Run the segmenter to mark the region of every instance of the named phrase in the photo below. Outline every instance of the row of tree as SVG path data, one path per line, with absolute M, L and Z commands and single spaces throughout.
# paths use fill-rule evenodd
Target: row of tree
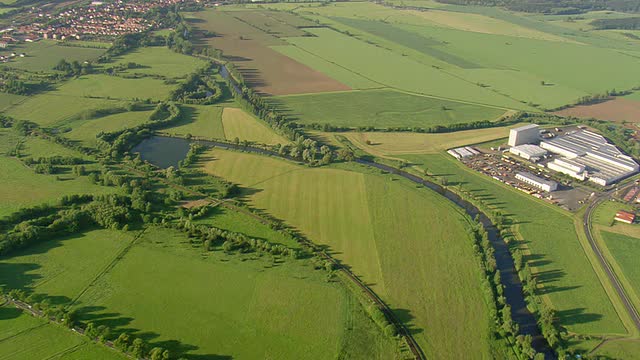
M 577 14 L 590 11 L 603 10 L 609 10 L 627 12 L 640 12 L 640 3 L 636 0 L 437 0 L 438 2 L 450 4 L 463 5 L 471 5 L 475 6 L 479 5 L 488 6 L 504 6 L 511 10 L 518 11 L 559 15 L 566 14 Z

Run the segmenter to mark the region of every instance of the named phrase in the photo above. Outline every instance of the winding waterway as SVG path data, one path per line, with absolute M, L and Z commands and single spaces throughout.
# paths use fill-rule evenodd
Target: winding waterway
M 501 280 L 504 287 L 504 294 L 507 303 L 511 306 L 513 321 L 518 324 L 521 334 L 531 335 L 533 339 L 532 346 L 536 351 L 545 355 L 545 359 L 558 359 L 541 334 L 534 316 L 527 308 L 523 291 L 522 283 L 517 274 L 508 246 L 500 236 L 499 232 L 489 218 L 476 207 L 453 192 L 435 183 L 390 166 L 360 159 L 356 159 L 357 163 L 401 176 L 413 182 L 429 188 L 439 193 L 463 209 L 473 218 L 477 217 L 487 232 L 490 241 L 495 251 L 497 267 L 501 274 Z M 179 161 L 184 159 L 189 149 L 189 144 L 194 143 L 226 149 L 240 150 L 265 155 L 281 157 L 278 153 L 259 148 L 213 141 L 188 140 L 180 138 L 155 136 L 144 140 L 134 148 L 132 152 L 139 152 L 142 159 L 160 167 L 177 166 Z

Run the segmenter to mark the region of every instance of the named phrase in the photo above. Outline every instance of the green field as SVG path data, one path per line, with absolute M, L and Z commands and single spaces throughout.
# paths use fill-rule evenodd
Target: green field
M 637 265 L 638 254 L 640 256 L 640 239 L 621 234 L 605 231 L 601 231 L 600 233 L 606 245 L 612 256 L 623 272 L 625 276 L 631 284 L 635 293 L 640 295 L 640 269 Z
M 446 154 L 406 155 L 401 157 L 416 164 L 422 168 L 427 168 L 429 172 L 447 179 L 451 187 L 461 183 L 462 188 L 472 192 L 492 208 L 500 210 L 510 219 L 522 239 L 518 245 L 532 254 L 526 257 L 539 286 L 538 293 L 548 298 L 557 311 L 560 323 L 572 332 L 593 334 L 626 333 L 624 328 L 600 282 L 596 274 L 592 269 L 576 234 L 576 228 L 571 214 L 553 205 L 546 204 L 510 187 L 501 184 L 488 177 L 472 171 Z
M 488 312 L 479 287 L 479 272 L 473 256 L 466 222 L 459 210 L 439 195 L 396 179 L 358 169 L 325 168 L 311 169 L 280 160 L 242 153 L 214 150 L 206 154 L 212 158 L 204 167 L 206 171 L 242 185 L 251 204 L 272 214 L 298 229 L 316 243 L 328 246 L 329 250 L 374 289 L 409 326 L 429 358 L 458 358 L 470 353 L 489 358 Z M 451 327 L 451 323 L 464 323 L 464 327 Z
M 181 120 L 174 126 L 165 130 L 167 133 L 181 135 L 183 136 L 189 134 L 209 138 L 225 139 L 222 123 L 222 114 L 223 108 L 218 106 L 187 105 L 182 107 L 183 113 Z
M 0 135 L 0 182 L 4 185 L 0 189 L 0 217 L 8 215 L 22 207 L 36 205 L 41 203 L 54 201 L 65 195 L 91 193 L 96 194 L 116 191 L 116 189 L 91 184 L 86 177 L 76 178 L 70 177 L 66 174 L 61 175 L 65 180 L 56 180 L 56 175 L 46 175 L 38 174 L 15 158 L 5 156 L 17 143 L 19 138 L 6 130 L 1 130 Z M 41 140 L 30 140 L 21 152 L 26 156 L 49 156 L 62 154 L 59 148 Z
M 528 108 L 521 103 L 459 78 L 429 66 L 424 65 L 400 54 L 380 48 L 329 29 L 308 29 L 316 37 L 303 37 L 286 39 L 291 43 L 330 62 L 336 63 L 353 72 L 386 86 L 425 95 L 437 96 L 445 98 L 507 108 Z
M 103 75 L 85 75 L 67 82 L 54 91 L 49 93 L 49 95 L 66 97 L 81 98 L 91 97 L 95 98 L 118 99 L 122 100 L 141 99 L 164 100 L 168 98 L 170 92 L 174 86 L 166 84 L 161 80 L 151 78 L 129 79 L 113 76 Z
M 56 40 L 41 40 L 33 43 L 21 43 L 10 50 L 3 50 L 3 56 L 12 52 L 27 54 L 24 58 L 17 57 L 4 65 L 5 66 L 31 71 L 53 71 L 53 67 L 61 60 L 64 59 L 70 62 L 75 60 L 80 62 L 87 61 L 92 61 L 96 59 L 105 52 L 105 49 L 88 48 L 57 45 Z
M 127 359 L 125 357 L 107 347 L 90 342 L 84 337 L 58 325 L 48 323 L 41 319 L 32 317 L 13 307 L 1 306 L 0 311 L 0 358 L 4 359 L 25 360 L 41 359 L 78 360 L 83 359 L 108 360 Z
M 131 69 L 126 72 L 130 73 L 151 74 L 160 75 L 172 78 L 179 78 L 184 77 L 189 74 L 202 67 L 206 64 L 203 60 L 193 57 L 177 53 L 165 47 L 143 47 L 130 52 L 113 60 L 115 64 L 125 64 L 131 62 L 142 65 L 142 68 Z
M 285 144 L 291 142 L 280 135 L 276 134 L 274 130 L 265 123 L 241 109 L 228 107 L 223 110 L 222 117 L 222 123 L 224 130 L 225 138 L 229 140 L 239 139 L 242 140 L 247 140 L 270 145 L 277 144 Z
M 342 339 L 349 336 L 361 337 L 365 344 L 369 341 L 374 345 L 364 350 L 367 358 L 391 359 L 393 352 L 388 340 L 374 338 L 377 331 L 371 321 L 365 318 L 341 286 L 323 281 L 324 273 L 312 270 L 301 262 L 287 260 L 273 266 L 270 260 L 247 256 L 244 263 L 220 253 L 201 254 L 201 250 L 191 249 L 184 235 L 164 230 L 150 229 L 94 286 L 80 298 L 76 306 L 83 317 L 94 318 L 97 323 L 110 325 L 116 329 L 136 332 L 153 343 L 165 346 L 177 353 L 187 353 L 195 359 L 233 356 L 240 358 L 297 358 L 322 359 L 335 356 L 349 349 L 351 345 L 342 343 Z M 348 321 L 353 321 L 362 333 L 348 335 Z M 142 293 L 146 301 L 139 301 Z
M 0 93 L 0 111 L 4 111 L 7 108 L 11 106 L 19 103 L 26 100 L 28 98 L 27 97 L 19 95 L 15 95 L 7 93 Z
M 290 112 L 297 122 L 304 124 L 318 123 L 346 127 L 373 126 L 381 128 L 392 127 L 420 127 L 427 128 L 431 126 L 473 122 L 483 120 L 494 120 L 504 113 L 504 109 L 480 106 L 413 95 L 391 90 L 369 90 L 361 91 L 276 97 L 272 101 L 282 108 Z
M 6 114 L 20 120 L 29 120 L 37 123 L 42 126 L 52 126 L 58 123 L 76 119 L 75 116 L 87 109 L 94 109 L 112 107 L 123 105 L 121 101 L 80 97 L 65 96 L 61 96 L 56 92 L 49 92 L 29 97 L 18 105 L 13 106 L 6 110 Z
M 73 129 L 63 135 L 70 139 L 80 141 L 86 146 L 96 146 L 96 135 L 101 132 L 111 132 L 123 129 L 137 126 L 149 121 L 149 117 L 152 111 L 130 111 L 87 120 L 78 120 L 63 124 L 65 128 Z

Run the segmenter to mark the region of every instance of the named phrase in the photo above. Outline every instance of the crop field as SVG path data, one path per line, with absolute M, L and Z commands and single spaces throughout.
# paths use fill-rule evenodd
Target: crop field
M 143 47 L 135 50 L 113 60 L 115 64 L 126 64 L 131 62 L 142 65 L 142 68 L 131 69 L 126 72 L 130 73 L 135 73 L 161 75 L 172 78 L 182 78 L 207 64 L 198 58 L 177 53 L 165 47 Z
M 285 144 L 291 142 L 278 134 L 267 125 L 241 109 L 226 107 L 222 113 L 222 122 L 226 139 L 231 140 L 237 138 L 243 140 L 247 140 L 267 144 Z
M 546 204 L 510 187 L 501 184 L 490 178 L 474 172 L 446 154 L 408 155 L 401 157 L 436 175 L 447 179 L 450 186 L 460 186 L 483 200 L 488 206 L 501 211 L 511 219 L 522 239 L 518 245 L 531 251 L 531 255 L 525 257 L 530 266 L 539 286 L 538 293 L 548 298 L 557 311 L 560 323 L 572 332 L 592 334 L 624 333 L 626 332 L 596 274 L 592 269 L 576 234 L 575 224 L 571 215 L 555 206 Z
M 32 43 L 22 43 L 18 45 L 10 50 L 6 49 L 2 51 L 2 55 L 7 55 L 13 52 L 26 54 L 25 58 L 17 57 L 10 61 L 5 66 L 32 71 L 52 71 L 54 66 L 61 60 L 73 61 L 76 60 L 82 63 L 84 61 L 91 61 L 96 59 L 105 52 L 105 49 L 88 48 L 57 45 L 57 42 L 53 40 L 42 40 Z
M 95 146 L 97 142 L 96 135 L 101 132 L 110 132 L 132 127 L 142 124 L 149 120 L 149 117 L 152 111 L 130 111 L 87 120 L 78 120 L 65 124 L 65 127 L 69 127 L 73 130 L 64 134 L 64 136 L 70 139 L 80 141 L 86 146 Z
M 52 126 L 57 123 L 74 120 L 76 115 L 87 109 L 95 109 L 121 105 L 122 102 L 114 100 L 88 98 L 82 97 L 62 96 L 55 92 L 48 92 L 27 98 L 26 100 L 16 105 L 12 106 L 5 111 L 6 114 L 20 120 L 30 120 L 42 126 Z
M 278 37 L 289 37 L 304 36 L 305 32 L 280 20 L 282 19 L 275 18 L 271 15 L 278 13 L 267 11 L 238 11 L 228 13 L 239 20 L 257 28 L 266 33 Z M 287 14 L 290 16 L 287 20 L 291 19 L 295 19 L 295 15 Z M 300 22 L 305 22 L 302 18 Z
M 11 106 L 15 105 L 24 101 L 28 98 L 20 95 L 16 95 L 7 93 L 2 92 L 4 93 L 0 93 L 0 111 L 4 111 L 7 108 Z
M 438 153 L 448 149 L 471 144 L 482 143 L 498 139 L 502 139 L 509 136 L 509 127 L 497 127 L 493 128 L 460 131 L 449 133 L 431 134 L 402 132 L 398 133 L 386 132 L 349 132 L 341 134 L 349 140 L 355 145 L 369 153 L 380 156 L 393 155 L 420 154 Z
M 113 188 L 92 185 L 86 177 L 67 179 L 63 181 L 56 180 L 56 176 L 37 174 L 17 159 L 6 156 L 7 152 L 14 148 L 18 141 L 17 137 L 5 130 L 0 132 L 0 178 L 0 182 L 4 185 L 0 190 L 0 217 L 8 215 L 20 208 L 56 200 L 65 195 L 91 193 L 96 194 L 115 191 Z M 40 155 L 26 147 L 22 153 L 32 156 L 50 156 L 55 154 L 49 147 L 49 152 L 44 152 Z
M 96 323 L 110 325 L 118 331 L 125 330 L 135 332 L 152 343 L 170 348 L 174 353 L 196 358 L 234 357 L 243 358 L 297 358 L 322 359 L 336 356 L 351 345 L 340 342 L 345 336 L 359 336 L 375 345 L 365 353 L 372 358 L 391 359 L 394 350 L 386 343 L 370 338 L 375 331 L 370 327 L 361 333 L 348 335 L 347 313 L 353 311 L 354 320 L 375 326 L 358 311 L 348 294 L 338 284 L 324 281 L 324 274 L 294 260 L 287 260 L 273 264 L 270 260 L 249 256 L 242 261 L 218 252 L 203 254 L 201 249 L 192 249 L 185 235 L 161 229 L 149 229 L 114 267 L 100 278 L 96 285 L 82 296 L 76 305 L 82 317 L 93 318 Z M 140 294 L 144 294 L 145 302 L 138 301 Z
M 563 116 L 571 116 L 581 118 L 594 118 L 603 120 L 607 120 L 619 122 L 637 122 L 640 117 L 640 101 L 633 100 L 632 98 L 619 97 L 612 100 L 592 105 L 582 105 L 564 109 L 554 113 Z
M 2 345 L 0 349 L 0 358 L 20 360 L 47 359 L 71 360 L 76 359 L 117 360 L 125 359 L 125 357 L 103 346 L 90 342 L 82 336 L 58 325 L 50 324 L 40 319 L 34 318 L 13 307 L 3 306 L 0 310 L 0 339 Z
M 428 357 L 456 357 L 465 353 L 488 355 L 488 314 L 478 283 L 479 272 L 473 257 L 466 221 L 460 212 L 439 195 L 398 180 L 359 168 L 353 169 L 331 168 L 311 169 L 280 160 L 256 155 L 217 150 L 206 153 L 212 159 L 203 166 L 207 172 L 242 185 L 245 195 L 252 205 L 268 212 L 298 229 L 314 242 L 328 246 L 330 251 L 374 289 L 409 326 Z M 466 326 L 454 329 L 446 324 L 462 321 Z M 439 310 L 446 307 L 446 312 Z
M 268 47 L 274 45 L 286 45 L 287 43 L 275 37 L 245 23 L 234 17 L 235 12 L 230 13 L 209 10 L 195 14 L 201 20 L 194 24 L 200 29 L 214 31 L 218 36 L 206 39 L 208 45 L 222 50 L 227 58 L 233 62 L 242 73 L 247 83 L 261 92 L 274 95 L 344 90 L 348 91 L 349 87 L 327 76 L 322 73 L 281 54 Z
M 400 91 L 386 90 L 377 90 L 286 96 L 270 99 L 273 103 L 289 113 L 297 121 L 304 124 L 328 124 L 344 127 L 374 126 L 379 128 L 394 127 L 417 127 L 428 128 L 433 126 L 472 122 L 483 120 L 494 120 L 504 113 L 504 109 L 476 105 L 407 94 Z

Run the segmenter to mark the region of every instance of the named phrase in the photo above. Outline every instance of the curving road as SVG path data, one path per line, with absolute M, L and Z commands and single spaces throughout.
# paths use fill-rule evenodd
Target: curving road
M 626 310 L 633 322 L 636 328 L 640 331 L 640 315 L 632 303 L 618 278 L 615 274 L 609 263 L 604 256 L 596 241 L 594 240 L 592 232 L 592 225 L 591 220 L 594 209 L 602 202 L 610 199 L 613 194 L 613 190 L 611 190 L 593 200 L 588 206 L 585 212 L 583 220 L 583 228 L 590 245 L 593 251 L 596 255 L 610 282 L 613 286 L 616 292 L 620 298 Z M 632 184 L 622 189 L 625 190 L 634 184 Z

